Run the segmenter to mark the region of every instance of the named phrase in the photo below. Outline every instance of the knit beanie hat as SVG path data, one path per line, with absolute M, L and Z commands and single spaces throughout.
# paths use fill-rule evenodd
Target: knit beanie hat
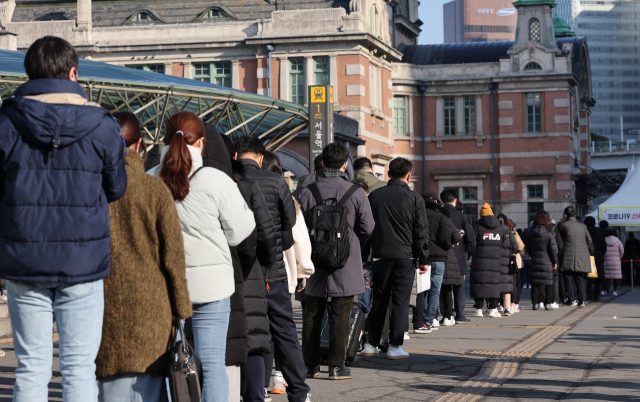
M 493 212 L 489 204 L 487 203 L 485 203 L 482 207 L 480 211 L 480 217 L 488 216 L 493 215 Z

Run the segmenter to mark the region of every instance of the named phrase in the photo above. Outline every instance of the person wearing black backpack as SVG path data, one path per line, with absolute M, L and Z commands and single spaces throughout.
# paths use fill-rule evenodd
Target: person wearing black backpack
M 389 348 L 387 352 L 387 359 L 397 359 L 406 358 L 410 355 L 402 349 L 405 329 L 407 325 L 409 304 L 415 274 L 416 260 L 422 274 L 426 274 L 428 270 L 429 255 L 428 236 L 429 231 L 425 205 L 421 196 L 410 189 L 409 184 L 413 165 L 408 159 L 396 158 L 390 162 L 388 174 L 390 179 L 387 185 L 372 192 L 369 197 L 376 225 L 372 241 L 373 257 L 373 308 L 370 315 L 371 327 L 369 334 L 369 341 L 362 353 L 366 355 L 377 355 L 378 349 L 390 298 L 392 302 L 392 311 L 389 326 Z
M 333 143 L 326 146 L 322 152 L 323 170 L 317 177 L 316 183 L 302 189 L 297 196 L 306 221 L 312 243 L 312 260 L 316 271 L 307 281 L 302 340 L 303 354 L 307 371 L 307 379 L 319 376 L 320 345 L 322 320 L 327 304 L 331 306 L 330 320 L 331 334 L 329 349 L 329 378 L 334 380 L 351 379 L 351 374 L 345 365 L 350 329 L 350 318 L 354 296 L 366 292 L 362 270 L 361 249 L 373 232 L 374 222 L 367 196 L 362 188 L 350 182 L 345 172 L 348 161 L 349 153 L 346 147 L 338 143 Z

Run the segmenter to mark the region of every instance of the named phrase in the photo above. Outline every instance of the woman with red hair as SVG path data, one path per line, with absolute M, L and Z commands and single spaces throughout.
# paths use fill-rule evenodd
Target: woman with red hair
M 202 402 L 229 402 L 228 378 L 225 365 L 225 349 L 230 310 L 230 297 L 235 291 L 233 266 L 229 246 L 236 246 L 251 234 L 255 227 L 254 213 L 247 205 L 236 184 L 227 174 L 217 169 L 203 166 L 202 154 L 205 140 L 205 129 L 203 123 L 195 114 L 188 112 L 177 112 L 167 122 L 160 165 L 148 172 L 161 178 L 172 193 L 181 222 L 185 253 L 187 282 L 193 309 L 192 325 L 196 352 L 202 360 L 204 377 Z

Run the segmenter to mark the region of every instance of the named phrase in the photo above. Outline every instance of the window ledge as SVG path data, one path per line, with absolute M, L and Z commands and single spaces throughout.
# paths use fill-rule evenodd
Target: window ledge
M 432 141 L 436 141 L 463 140 L 484 140 L 488 138 L 487 135 L 482 134 L 470 135 L 457 134 L 453 136 L 444 136 L 440 134 L 435 134 L 437 135 L 433 137 Z
M 392 138 L 393 140 L 398 141 L 422 141 L 422 137 L 418 137 L 410 135 L 399 136 L 397 135 L 393 135 Z
M 370 110 L 371 116 L 375 116 L 377 118 L 381 120 L 386 120 L 387 118 L 387 117 L 383 112 L 382 110 L 371 107 Z

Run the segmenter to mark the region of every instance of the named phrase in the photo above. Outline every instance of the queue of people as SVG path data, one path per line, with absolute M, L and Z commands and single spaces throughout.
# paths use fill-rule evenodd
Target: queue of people
M 421 275 L 429 275 L 430 288 L 415 295 L 412 333 L 427 334 L 444 327 L 471 322 L 465 312 L 465 279 L 469 275 L 476 316 L 497 318 L 518 313 L 525 253 L 529 256 L 533 309 L 554 309 L 566 291 L 568 305 L 584 305 L 587 293 L 595 299 L 612 285 L 614 296 L 622 278 L 620 260 L 626 251 L 613 230 L 576 221 L 574 207 L 565 208 L 563 222 L 554 228 L 547 212 L 539 212 L 524 240 L 504 213 L 496 216 L 490 205 L 483 204 L 478 222 L 472 226 L 454 191 L 416 193 L 410 189 L 413 163 L 401 156 L 390 161 L 387 183 L 375 176 L 370 159 L 357 158 L 353 183 L 348 178 L 349 150 L 340 143 L 328 144 L 315 161 L 315 173 L 303 179 L 292 195 L 280 162 L 256 137 L 242 137 L 235 142 L 191 112 L 177 111 L 166 122 L 160 163 L 145 173 L 146 146 L 136 114 L 122 111 L 111 114 L 90 101 L 78 82 L 78 54 L 64 39 L 46 36 L 33 43 L 24 60 L 29 78 L 0 109 L 0 150 L 4 203 L 0 276 L 6 280 L 17 364 L 14 401 L 46 401 L 51 374 L 53 322 L 58 326 L 63 400 L 70 401 L 168 401 L 166 378 L 171 343 L 184 327 L 202 366 L 201 402 L 270 401 L 268 390 L 275 364 L 273 393 L 286 393 L 290 402 L 311 402 L 309 381 L 320 376 L 322 338 L 328 338 L 326 357 L 331 381 L 353 378 L 347 363 L 353 348 L 353 311 L 366 313 L 366 343 L 360 353 L 373 357 L 384 351 L 388 360 L 409 358 L 401 346 L 408 337 L 410 297 Z M 302 338 L 299 342 L 291 296 L 303 302 Z M 591 272 L 590 255 L 594 256 L 600 279 L 587 286 L 586 273 Z M 372 302 L 362 301 L 368 287 Z

